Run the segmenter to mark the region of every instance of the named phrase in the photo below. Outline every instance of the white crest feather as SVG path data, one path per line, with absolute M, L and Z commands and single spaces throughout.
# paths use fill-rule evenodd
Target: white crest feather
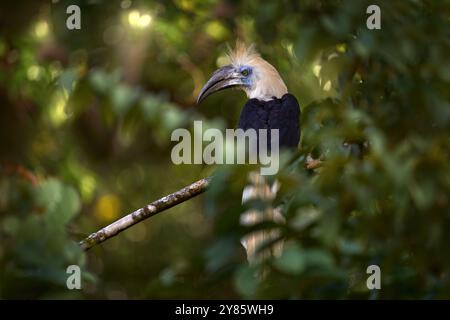
M 255 82 L 251 88 L 242 88 L 247 94 L 248 98 L 254 98 L 265 101 L 273 99 L 273 97 L 280 98 L 288 92 L 285 84 L 278 72 L 272 65 L 261 57 L 256 51 L 254 45 L 247 46 L 242 42 L 238 41 L 234 50 L 229 49 L 228 56 L 231 64 L 237 67 L 244 66 L 250 66 L 253 70 L 255 78 Z

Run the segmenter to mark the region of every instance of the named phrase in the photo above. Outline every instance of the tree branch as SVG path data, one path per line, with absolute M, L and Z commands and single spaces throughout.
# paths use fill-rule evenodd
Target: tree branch
M 83 250 L 87 251 L 94 246 L 101 243 L 125 230 L 130 227 L 144 220 L 172 207 L 190 199 L 206 191 L 208 185 L 212 177 L 208 177 L 195 182 L 174 193 L 170 194 L 151 203 L 127 215 L 94 233 L 93 233 L 83 240 L 79 242 L 79 244 Z
M 211 180 L 211 176 L 197 181 L 187 186 L 182 189 L 157 200 L 127 215 L 94 233 L 78 243 L 85 252 L 96 245 L 101 243 L 134 225 L 165 210 L 188 200 L 206 191 L 208 185 Z M 322 165 L 322 161 L 308 156 L 305 162 L 304 167 L 309 170 L 316 169 Z

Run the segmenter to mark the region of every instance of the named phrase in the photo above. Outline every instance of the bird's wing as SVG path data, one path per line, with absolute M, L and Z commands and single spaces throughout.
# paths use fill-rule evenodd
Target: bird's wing
M 268 128 L 268 120 L 269 114 L 264 106 L 266 102 L 260 101 L 256 99 L 249 99 L 246 103 L 241 112 L 238 127 L 244 130 L 250 129 L 254 129 L 258 130 L 259 129 Z
M 270 114 L 268 122 L 268 127 L 271 129 L 279 129 L 279 142 L 280 148 L 286 147 L 287 148 L 297 148 L 300 138 L 300 124 L 299 126 L 300 108 L 297 100 L 292 94 L 286 94 L 281 99 L 273 100 L 279 103 L 273 103 L 273 105 L 270 109 Z

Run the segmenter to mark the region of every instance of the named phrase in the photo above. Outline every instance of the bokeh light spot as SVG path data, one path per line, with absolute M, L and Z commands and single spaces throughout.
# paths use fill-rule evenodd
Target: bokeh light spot
M 40 67 L 36 65 L 33 65 L 29 67 L 27 71 L 27 78 L 32 81 L 37 80 L 39 79 L 42 73 L 42 71 Z
M 36 37 L 40 39 L 44 38 L 48 35 L 49 31 L 49 27 L 47 22 L 45 21 L 39 21 L 36 25 L 34 29 L 34 33 Z
M 313 66 L 313 72 L 316 77 L 319 77 L 322 66 L 317 64 Z
M 123 0 L 121 3 L 121 8 L 123 9 L 127 9 L 131 6 L 132 2 L 131 0 Z
M 66 111 L 66 106 L 68 98 L 68 94 L 61 90 L 56 92 L 53 99 L 53 103 L 51 104 L 49 112 L 50 117 L 50 121 L 51 121 L 53 125 L 58 126 L 65 122 L 69 117 L 69 115 Z
M 332 81 L 328 80 L 323 87 L 323 90 L 326 91 L 330 91 L 331 89 L 331 82 Z
M 131 27 L 137 29 L 144 29 L 148 27 L 152 21 L 152 17 L 150 14 L 146 13 L 147 14 L 142 14 L 137 10 L 132 10 L 128 15 L 128 22 Z
M 122 205 L 120 199 L 116 196 L 112 194 L 107 194 L 102 196 L 97 200 L 94 211 L 96 218 L 103 222 L 110 222 L 116 219 L 120 214 Z

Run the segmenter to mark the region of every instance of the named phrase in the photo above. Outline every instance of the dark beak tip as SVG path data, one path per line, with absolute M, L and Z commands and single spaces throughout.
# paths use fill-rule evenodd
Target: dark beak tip
M 201 94 L 199 94 L 196 100 L 196 104 L 199 105 L 203 100 L 203 98 Z

